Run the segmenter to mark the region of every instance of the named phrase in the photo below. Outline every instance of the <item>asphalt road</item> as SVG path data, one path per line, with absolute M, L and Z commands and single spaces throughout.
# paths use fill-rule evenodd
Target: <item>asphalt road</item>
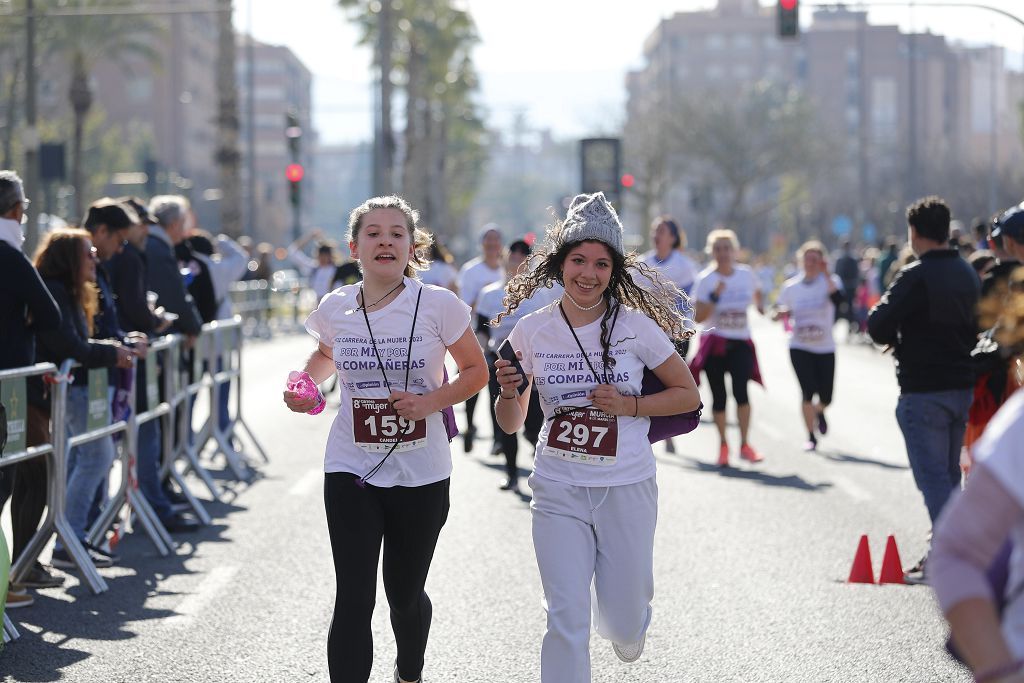
M 946 632 L 928 587 L 845 584 L 859 535 L 869 534 L 877 573 L 887 535 L 895 534 L 906 565 L 923 552 L 929 520 L 910 474 L 894 414 L 897 391 L 890 360 L 864 344 L 841 344 L 830 432 L 818 453 L 803 453 L 799 397 L 781 330 L 759 320 L 754 330 L 767 389 L 752 388 L 753 442 L 768 458 L 763 464 L 720 470 L 714 466 L 718 439 L 710 423 L 679 440 L 675 456 L 658 447 L 660 499 L 654 616 L 643 658 L 631 666 L 617 661 L 608 643 L 595 636 L 592 643 L 594 682 L 687 681 L 970 681 L 941 651 Z M 36 606 L 14 612 L 23 636 L 0 653 L 0 676 L 9 681 L 141 682 L 146 681 L 328 681 L 324 646 L 333 603 L 334 579 L 323 511 L 321 461 L 332 410 L 317 418 L 287 413 L 279 399 L 287 370 L 299 366 L 313 343 L 299 336 L 250 343 L 245 353 L 245 416 L 272 457 L 254 484 L 233 486 L 226 503 L 210 503 L 214 525 L 182 537 L 175 557 L 160 558 L 140 532 L 121 541 L 122 564 L 103 572 L 111 591 L 95 597 L 72 576 L 64 589 L 38 590 Z M 539 648 L 544 625 L 540 586 L 530 539 L 528 498 L 497 490 L 502 468 L 486 437 L 466 454 L 459 439 L 453 445 L 452 509 L 427 583 L 435 610 L 424 678 L 430 682 L 539 681 Z M 389 682 L 395 650 L 382 589 L 373 621 L 376 658 L 371 681 Z M 489 430 L 481 403 L 476 423 Z

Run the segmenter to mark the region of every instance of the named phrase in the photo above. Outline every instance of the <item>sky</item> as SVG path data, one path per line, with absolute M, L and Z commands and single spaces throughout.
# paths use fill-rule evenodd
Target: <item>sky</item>
M 677 12 L 714 7 L 714 0 L 519 0 L 513 4 L 492 0 L 462 0 L 476 22 L 481 41 L 473 55 L 482 82 L 481 99 L 491 128 L 508 129 L 515 115 L 522 114 L 529 129 L 550 130 L 558 138 L 572 138 L 614 131 L 624 116 L 625 72 L 643 66 L 642 45 L 661 20 Z M 236 0 L 236 27 L 255 36 L 260 42 L 289 46 L 314 74 L 313 121 L 323 144 L 350 143 L 369 139 L 372 130 L 371 55 L 369 48 L 357 46 L 359 32 L 333 0 Z M 1009 59 L 1019 63 L 1024 49 L 1024 26 L 987 11 L 963 7 L 872 8 L 869 22 L 899 25 L 905 30 L 931 31 L 968 44 L 1001 44 L 1013 52 Z M 1024 16 L 1023 0 L 981 0 L 986 4 Z M 802 24 L 810 23 L 810 2 L 803 0 Z M 933 0 L 930 4 L 950 3 L 954 0 Z

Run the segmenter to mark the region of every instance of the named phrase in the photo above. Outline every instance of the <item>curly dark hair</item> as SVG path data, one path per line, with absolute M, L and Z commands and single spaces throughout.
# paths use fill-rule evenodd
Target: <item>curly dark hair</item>
M 642 262 L 635 252 L 623 254 L 608 246 L 608 252 L 612 261 L 612 270 L 608 285 L 603 295 L 608 304 L 601 320 L 601 339 L 604 367 L 609 368 L 615 365 L 608 354 L 611 345 L 609 323 L 618 308 L 616 302 L 641 311 L 650 318 L 674 340 L 686 340 L 695 333 L 686 326 L 687 320 L 676 305 L 681 300 L 685 308 L 690 309 L 689 298 L 674 284 L 664 279 L 657 270 Z M 528 260 L 528 268 L 508 281 L 504 300 L 505 310 L 499 313 L 491 323 L 497 326 L 502 318 L 514 312 L 523 301 L 530 298 L 542 287 L 550 288 L 556 283 L 563 286 L 562 267 L 569 252 L 582 241 L 565 242 L 561 239 L 562 221 L 556 221 L 548 230 L 545 242 Z M 646 289 L 635 282 L 630 271 L 635 271 L 654 284 L 650 289 Z M 585 242 L 605 243 L 597 240 L 581 240 Z

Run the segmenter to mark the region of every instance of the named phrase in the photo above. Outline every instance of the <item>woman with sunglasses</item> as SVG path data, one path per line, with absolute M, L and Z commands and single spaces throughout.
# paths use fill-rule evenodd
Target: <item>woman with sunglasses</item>
M 136 352 L 114 340 L 93 338 L 100 309 L 99 291 L 96 283 L 99 254 L 88 231 L 76 229 L 59 229 L 50 233 L 35 254 L 35 266 L 61 311 L 62 321 L 59 329 L 40 333 L 37 337 L 37 361 L 59 364 L 71 357 L 82 366 L 73 371 L 74 381 L 68 386 L 66 425 L 54 427 L 65 428 L 69 437 L 86 432 L 89 428 L 91 409 L 90 405 L 89 370 L 97 368 L 131 368 Z M 113 438 L 108 435 L 75 447 L 69 455 L 66 506 L 68 522 L 95 565 L 101 568 L 110 567 L 117 557 L 86 542 L 90 510 L 99 488 L 106 479 L 116 454 Z M 52 553 L 51 565 L 63 569 L 74 568 L 74 562 L 59 539 Z M 44 399 L 45 386 L 37 382 L 29 388 L 29 400 L 48 411 L 50 402 Z M 114 393 L 108 386 L 108 400 Z M 102 372 L 103 380 L 108 380 L 107 373 Z
M 654 536 L 657 514 L 657 489 L 653 451 L 648 439 L 649 416 L 674 414 L 698 408 L 699 395 L 694 381 L 671 339 L 686 336 L 685 322 L 668 293 L 679 292 L 632 254 L 623 252 L 621 223 L 602 193 L 574 197 L 565 220 L 555 225 L 528 269 L 508 282 L 505 316 L 545 286 L 564 285 L 562 299 L 522 318 L 508 337 L 521 363 L 521 371 L 507 359 L 494 362 L 501 390 L 496 402 L 496 415 L 503 432 L 513 433 L 523 426 L 534 384 L 540 395 L 545 419 L 539 436 L 534 471 L 529 481 L 532 491 L 533 538 L 547 608 L 547 627 L 541 651 L 541 682 L 590 681 L 591 585 L 595 587 L 598 634 L 612 641 L 615 654 L 626 663 L 639 659 L 652 617 Z M 667 387 L 661 392 L 641 396 L 641 383 L 645 366 Z M 635 269 L 662 287 L 660 296 L 636 285 L 631 274 Z
M 362 269 L 363 282 L 341 287 L 327 294 L 307 319 L 306 328 L 318 342 L 304 369 L 318 385 L 337 371 L 342 402 L 328 438 L 325 461 L 325 502 L 337 583 L 336 603 L 328 640 L 328 661 L 332 683 L 365 683 L 370 675 L 373 655 L 371 617 L 374 608 L 378 565 L 383 541 L 383 576 L 397 647 L 395 682 L 419 682 L 433 609 L 423 588 L 440 531 L 449 513 L 450 439 L 441 411 L 479 392 L 487 384 L 488 371 L 471 325 L 469 308 L 447 289 L 421 284 L 414 276 L 423 267 L 431 236 L 417 227 L 418 214 L 403 199 L 394 196 L 369 199 L 349 214 L 349 248 Z M 293 412 L 319 412 L 323 399 L 304 398 L 294 391 L 285 391 L 284 401 Z M 445 354 L 450 352 L 461 372 L 451 383 L 445 382 Z

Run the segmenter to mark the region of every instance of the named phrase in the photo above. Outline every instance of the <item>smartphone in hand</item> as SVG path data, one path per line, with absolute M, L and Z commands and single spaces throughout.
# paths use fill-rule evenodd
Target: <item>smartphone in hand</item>
M 523 378 L 517 388 L 518 393 L 521 394 L 525 391 L 528 385 L 526 378 L 526 374 L 517 356 L 507 338 L 499 347 L 497 351 L 499 358 L 509 361 L 517 372 Z

